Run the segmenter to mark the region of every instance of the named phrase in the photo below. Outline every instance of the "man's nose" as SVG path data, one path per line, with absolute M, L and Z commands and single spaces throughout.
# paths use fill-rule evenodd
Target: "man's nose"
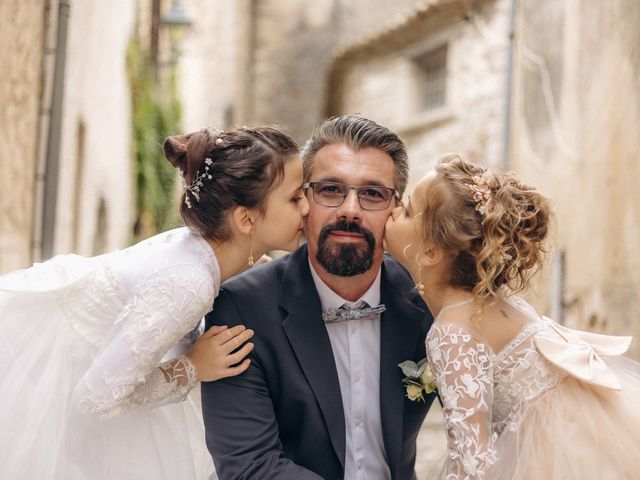
M 356 189 L 350 189 L 347 194 L 342 204 L 338 208 L 336 213 L 339 218 L 345 218 L 350 220 L 355 219 L 361 218 L 362 213 L 362 209 L 360 206 L 358 197 Z

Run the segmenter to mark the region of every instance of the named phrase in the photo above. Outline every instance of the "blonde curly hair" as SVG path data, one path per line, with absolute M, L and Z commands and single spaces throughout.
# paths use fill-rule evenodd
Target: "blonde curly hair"
M 526 288 L 532 275 L 540 268 L 546 251 L 543 243 L 548 234 L 551 214 L 548 201 L 533 188 L 523 184 L 512 174 L 499 175 L 487 172 L 481 167 L 465 162 L 458 154 L 449 154 L 441 158 L 435 169 L 436 175 L 430 183 L 426 193 L 426 201 L 421 224 L 421 239 L 426 243 L 436 246 L 452 261 L 451 274 L 448 280 L 449 285 L 470 291 L 478 301 L 500 293 L 506 286 L 510 293 L 516 293 Z M 481 200 L 475 194 L 479 182 L 488 194 Z

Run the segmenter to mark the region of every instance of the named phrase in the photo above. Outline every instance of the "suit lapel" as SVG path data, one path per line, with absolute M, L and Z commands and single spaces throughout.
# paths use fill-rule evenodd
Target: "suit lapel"
M 418 338 L 421 334 L 421 327 L 424 313 L 408 300 L 415 294 L 408 292 L 400 292 L 396 291 L 396 285 L 401 284 L 411 289 L 406 280 L 394 279 L 386 267 L 387 261 L 383 267 L 381 286 L 381 303 L 385 304 L 387 308 L 386 312 L 381 315 L 380 380 L 380 402 L 383 437 L 392 478 L 397 478 L 396 474 L 400 457 L 403 432 L 403 411 L 405 392 L 402 382 L 403 376 L 398 364 L 409 359 L 414 350 Z
M 321 317 L 321 304 L 309 269 L 306 245 L 293 253 L 284 273 L 279 304 L 286 312 L 282 326 L 322 412 L 333 447 L 343 468 L 345 460 L 345 421 L 337 371 L 328 334 Z

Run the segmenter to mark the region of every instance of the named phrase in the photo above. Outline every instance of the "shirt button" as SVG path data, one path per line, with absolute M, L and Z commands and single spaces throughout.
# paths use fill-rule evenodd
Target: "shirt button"
M 351 331 L 352 333 L 356 333 L 357 331 L 358 330 L 356 325 L 351 325 Z
M 359 382 L 360 378 L 361 378 L 359 374 L 355 374 L 353 378 L 354 379 L 354 383 L 355 383 Z

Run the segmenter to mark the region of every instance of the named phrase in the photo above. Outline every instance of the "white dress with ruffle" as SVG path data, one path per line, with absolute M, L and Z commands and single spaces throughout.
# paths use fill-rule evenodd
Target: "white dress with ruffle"
M 215 478 L 212 460 L 205 447 L 201 414 L 187 395 L 196 382 L 193 367 L 184 355 L 200 333 L 201 319 L 211 308 L 220 284 L 219 266 L 211 249 L 203 238 L 183 227 L 160 234 L 126 249 L 91 258 L 72 255 L 57 256 L 44 263 L 0 277 L 0 462 L 3 479 L 21 480 L 30 479 L 98 480 L 105 479 L 202 479 Z
M 568 329 L 539 314 L 522 299 L 514 298 L 507 301 L 528 319 L 520 333 L 499 352 L 494 352 L 488 344 L 461 324 L 436 320 L 427 337 L 428 360 L 442 401 L 447 437 L 447 454 L 442 467 L 434 477 L 450 480 L 567 480 L 571 479 L 618 480 L 640 478 L 640 364 L 622 356 L 629 346 L 631 338 L 600 335 Z

